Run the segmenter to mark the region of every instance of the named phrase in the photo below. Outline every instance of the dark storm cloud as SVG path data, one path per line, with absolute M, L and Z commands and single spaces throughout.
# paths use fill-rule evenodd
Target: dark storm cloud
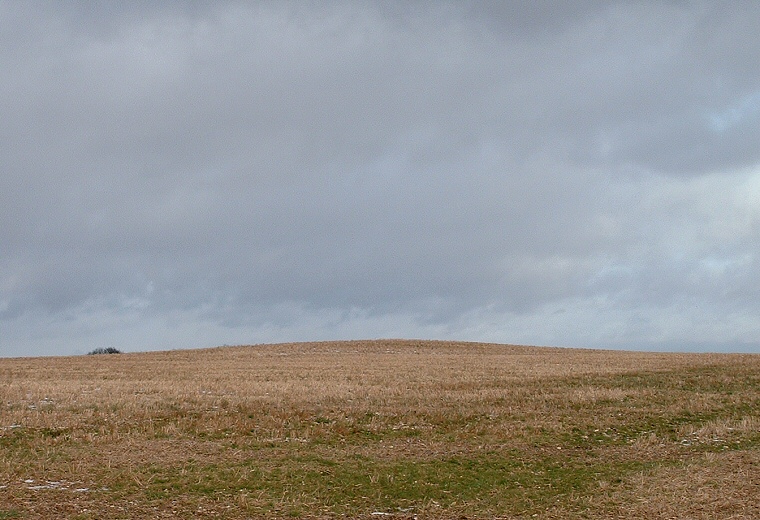
M 1 354 L 72 352 L 110 341 L 128 349 L 333 337 L 426 336 L 637 348 L 700 343 L 750 345 L 760 342 L 755 277 L 758 259 L 760 86 L 758 81 L 760 9 L 752 3 L 672 2 L 533 2 L 520 6 L 505 2 L 159 3 L 39 5 L 0 3 L 0 67 L 0 149 L 4 162 L 0 185 L 0 286 Z

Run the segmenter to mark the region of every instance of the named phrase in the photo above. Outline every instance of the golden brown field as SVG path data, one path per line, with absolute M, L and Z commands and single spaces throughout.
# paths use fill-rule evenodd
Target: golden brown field
M 665 354 L 559 349 L 448 342 L 380 340 L 269 345 L 150 353 L 52 358 L 0 359 L 0 518 L 389 518 L 642 518 L 760 518 L 760 355 Z

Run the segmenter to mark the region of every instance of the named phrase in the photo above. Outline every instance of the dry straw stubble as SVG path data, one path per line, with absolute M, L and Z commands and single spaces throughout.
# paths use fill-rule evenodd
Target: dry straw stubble
M 0 487 L 0 517 L 136 518 L 173 517 L 363 517 L 474 518 L 588 518 L 665 518 L 688 505 L 700 504 L 684 517 L 726 517 L 754 513 L 751 492 L 756 490 L 760 358 L 749 355 L 670 354 L 558 349 L 469 343 L 386 340 L 288 344 L 102 356 L 0 360 Z M 745 484 L 731 483 L 740 474 Z

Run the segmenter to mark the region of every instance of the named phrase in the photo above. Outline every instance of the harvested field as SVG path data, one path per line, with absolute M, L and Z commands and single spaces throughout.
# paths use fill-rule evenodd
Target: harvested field
M 760 355 L 638 353 L 409 340 L 379 340 L 223 347 L 215 349 L 56 358 L 0 359 L 0 519 L 11 518 L 432 518 L 706 518 L 760 518 Z

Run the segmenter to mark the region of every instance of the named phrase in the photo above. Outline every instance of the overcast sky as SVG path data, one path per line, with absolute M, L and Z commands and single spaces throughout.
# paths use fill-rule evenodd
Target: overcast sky
M 0 2 L 0 356 L 78 354 L 103 346 L 131 351 L 325 339 L 398 338 L 452 339 L 596 348 L 760 352 L 760 3 L 752 1 L 398 1 L 196 2 Z

